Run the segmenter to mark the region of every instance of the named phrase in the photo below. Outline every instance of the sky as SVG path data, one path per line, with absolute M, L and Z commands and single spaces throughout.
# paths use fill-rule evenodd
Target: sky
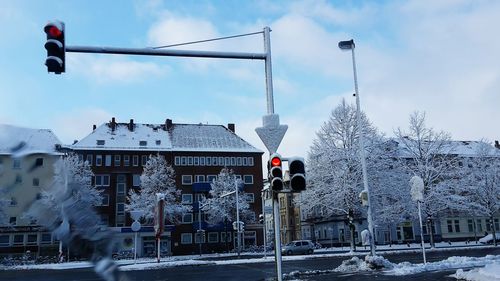
M 278 151 L 284 156 L 306 156 L 316 133 L 342 99 L 355 104 L 351 53 L 338 49 L 338 41 L 354 39 L 361 108 L 380 131 L 390 138 L 396 128 L 407 128 L 410 114 L 415 111 L 426 112 L 428 127 L 449 132 L 455 140 L 500 140 L 498 109 L 500 105 L 500 38 L 497 30 L 500 25 L 500 1 L 477 0 L 339 1 L 310 0 L 282 1 L 255 0 L 251 1 L 127 0 L 55 1 L 0 0 L 0 24 L 4 27 L 0 41 L 0 123 L 25 127 L 52 129 L 64 144 L 69 144 L 91 133 L 93 124 L 100 125 L 115 116 L 118 122 L 163 123 L 168 117 L 175 123 L 236 124 L 236 133 L 261 150 L 267 151 L 255 132 L 255 127 L 262 127 L 262 116 L 267 114 L 264 62 L 259 60 L 237 60 L 66 53 L 66 73 L 59 75 L 48 73 L 44 64 L 46 58 L 44 25 L 50 20 L 58 19 L 66 23 L 66 46 L 103 46 L 141 48 L 159 46 L 261 31 L 266 25 L 272 29 L 271 40 L 275 112 L 289 128 Z M 263 53 L 263 36 L 258 35 L 175 48 L 197 50 Z

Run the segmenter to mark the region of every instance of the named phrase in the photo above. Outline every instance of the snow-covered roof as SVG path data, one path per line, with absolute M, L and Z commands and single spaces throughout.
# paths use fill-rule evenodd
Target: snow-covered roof
M 132 150 L 155 151 L 200 151 L 223 152 L 262 152 L 254 147 L 230 130 L 221 125 L 191 124 L 159 124 L 115 123 L 110 122 L 97 127 L 93 132 L 76 143 L 68 147 L 78 150 Z
M 0 124 L 0 154 L 7 155 L 14 155 L 18 157 L 26 155 L 42 153 L 51 154 L 60 154 L 56 149 L 56 145 L 61 145 L 61 143 L 54 133 L 48 129 L 36 129 L 26 128 L 9 125 Z

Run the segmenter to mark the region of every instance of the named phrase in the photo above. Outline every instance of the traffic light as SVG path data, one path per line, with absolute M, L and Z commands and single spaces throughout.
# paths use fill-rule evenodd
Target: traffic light
M 271 155 L 268 165 L 269 171 L 269 180 L 271 188 L 274 191 L 281 191 L 283 188 L 283 183 L 282 162 L 281 157 L 279 154 L 275 153 Z
M 45 64 L 49 73 L 51 72 L 56 74 L 60 74 L 65 72 L 65 36 L 64 23 L 59 21 L 53 21 L 46 24 L 44 30 L 47 36 L 47 40 L 45 44 L 45 47 L 47 51 L 47 58 Z
M 259 216 L 259 223 L 262 224 L 264 223 L 264 216 L 265 215 L 261 214 Z
M 300 192 L 305 190 L 306 189 L 305 166 L 303 158 L 297 157 L 289 159 L 289 167 L 290 183 L 290 187 L 292 192 Z

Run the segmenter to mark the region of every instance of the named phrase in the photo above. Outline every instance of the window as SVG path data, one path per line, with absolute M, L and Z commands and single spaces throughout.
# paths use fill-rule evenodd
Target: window
M 200 166 L 205 166 L 205 157 L 200 157 Z
M 111 166 L 111 155 L 106 155 L 105 158 L 105 166 Z
M 9 219 L 9 223 L 12 225 L 16 225 L 17 223 L 17 218 L 15 217 L 10 217 Z
M 30 245 L 36 245 L 38 241 L 38 237 L 37 234 L 28 234 L 27 237 L 27 244 Z
M 455 226 L 455 232 L 457 233 L 461 232 L 460 229 L 460 221 L 458 220 L 454 220 Z
M 253 175 L 244 175 L 243 180 L 245 184 L 253 184 Z
M 211 243 L 218 243 L 218 233 L 216 232 L 209 232 L 208 235 L 208 242 Z
M 201 243 L 206 243 L 205 242 L 205 236 L 201 235 L 203 234 L 198 232 L 196 233 L 195 234 L 195 243 L 198 244 L 200 243 L 200 239 L 201 241 Z
M 193 221 L 193 214 L 191 213 L 187 213 L 189 214 L 184 214 L 182 217 L 182 223 L 192 223 Z
M 199 166 L 199 157 L 193 157 L 193 165 L 195 166 Z
M 114 155 L 114 166 L 116 167 L 121 165 L 121 156 L 119 155 Z
M 49 233 L 42 233 L 41 236 L 41 244 L 51 244 L 52 240 L 52 235 Z
M 138 155 L 133 155 L 132 159 L 133 161 L 133 166 L 138 166 L 139 164 L 139 160 Z
M 205 175 L 195 175 L 195 182 L 205 182 Z
M 140 176 L 142 175 L 138 174 L 133 174 L 133 186 L 136 187 L 140 186 Z
M 238 166 L 242 166 L 242 158 L 241 157 L 237 157 L 236 160 L 236 165 Z
M 157 145 L 161 145 L 161 140 L 156 140 L 155 143 Z
M 216 157 L 212 157 L 212 164 L 213 166 L 217 166 L 217 162 L 218 158 Z
M 190 175 L 182 175 L 182 184 L 185 185 L 191 185 L 192 183 L 192 176 Z
M 24 243 L 24 235 L 22 234 L 16 234 L 15 236 L 14 234 L 14 239 L 13 244 L 16 245 L 23 245 Z
M 254 193 L 247 193 L 244 195 L 246 195 L 248 199 L 247 199 L 249 203 L 253 203 L 255 202 L 255 198 L 253 197 L 255 197 Z
M 487 218 L 486 223 L 486 231 L 492 231 L 491 228 L 491 224 L 489 220 Z
M 0 235 L 0 247 L 5 247 L 10 245 L 10 235 Z
M 17 199 L 15 197 L 11 197 L 10 204 L 10 206 L 17 206 Z
M 207 175 L 207 182 L 212 183 L 214 181 L 216 181 L 217 177 L 216 175 Z
M 117 195 L 125 195 L 126 189 L 126 184 L 124 183 L 117 183 Z
M 204 200 L 205 199 L 205 195 L 201 193 L 197 193 L 196 195 L 195 193 L 195 202 L 200 202 Z
M 481 219 L 477 219 L 477 231 L 481 233 L 483 230 L 482 224 L 482 220 Z
M 35 162 L 35 166 L 43 166 L 44 160 L 43 158 L 37 158 Z
M 181 244 L 192 244 L 192 233 L 181 233 Z
M 235 157 L 231 157 L 231 166 L 236 166 L 236 158 Z
M 181 159 L 181 164 L 179 165 L 183 166 L 186 166 L 187 164 L 187 157 L 186 156 L 182 156 Z
M 102 166 L 102 155 L 96 155 L 96 161 L 95 165 L 98 166 Z
M 225 157 L 225 166 L 230 166 L 230 157 Z
M 40 185 L 40 181 L 39 178 L 33 178 L 32 182 L 33 186 L 39 186 Z
M 448 233 L 454 232 L 453 231 L 453 229 L 452 220 L 447 220 L 447 227 Z
M 130 156 L 128 155 L 124 155 L 123 158 L 123 165 L 126 166 L 130 166 Z
M 141 158 L 141 165 L 144 166 L 145 166 L 147 162 L 147 157 L 148 159 L 147 155 L 142 155 Z
M 101 186 L 109 186 L 110 184 L 110 176 L 108 175 L 95 175 L 95 185 L 96 187 Z
M 226 242 L 231 242 L 231 232 L 221 232 L 221 237 L 220 241 L 225 243 Z
M 139 146 L 147 146 L 147 141 L 141 140 L 143 141 L 139 141 Z
M 105 140 L 98 140 L 96 141 L 97 145 L 104 145 L 105 144 Z
M 472 219 L 468 219 L 468 231 L 470 232 L 474 232 L 474 225 L 473 225 L 474 223 Z
M 88 163 L 88 164 L 92 166 L 93 164 L 93 155 L 91 154 L 87 154 L 86 156 L 86 160 Z
M 224 166 L 224 157 L 218 157 L 218 165 L 220 166 Z
M 78 161 L 83 161 L 83 154 L 77 154 L 78 158 Z
M 206 164 L 207 166 L 211 166 L 212 164 L 211 157 L 206 157 Z
M 125 212 L 125 204 L 123 203 L 117 203 L 116 206 L 116 210 L 117 216 L 124 216 Z
M 19 159 L 13 159 L 13 169 L 20 169 L 21 167 L 21 160 Z
M 193 158 L 194 157 L 191 156 L 187 157 L 189 167 L 190 166 L 194 165 L 193 164 Z
M 254 161 L 253 157 L 248 157 L 248 166 L 254 166 Z
M 107 194 L 101 194 L 101 206 L 109 206 L 109 195 Z
M 248 158 L 246 157 L 242 157 L 242 165 L 244 166 L 248 166 Z
M 174 165 L 179 166 L 180 164 L 181 159 L 180 156 L 175 156 L 174 159 Z
M 495 229 L 498 230 L 500 229 L 499 224 L 499 219 L 494 219 Z
M 18 174 L 17 173 L 15 180 L 16 183 L 22 183 L 22 176 Z
M 182 194 L 182 204 L 192 204 L 193 202 L 193 198 L 192 194 Z

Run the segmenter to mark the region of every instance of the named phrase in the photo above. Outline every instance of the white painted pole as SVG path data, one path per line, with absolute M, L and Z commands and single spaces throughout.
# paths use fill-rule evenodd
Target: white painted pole
M 424 264 L 426 264 L 426 259 L 425 246 L 423 232 L 423 226 L 422 217 L 421 208 L 421 204 L 420 200 L 416 202 L 418 203 L 419 220 L 420 224 L 420 225 L 421 243 L 423 256 Z

